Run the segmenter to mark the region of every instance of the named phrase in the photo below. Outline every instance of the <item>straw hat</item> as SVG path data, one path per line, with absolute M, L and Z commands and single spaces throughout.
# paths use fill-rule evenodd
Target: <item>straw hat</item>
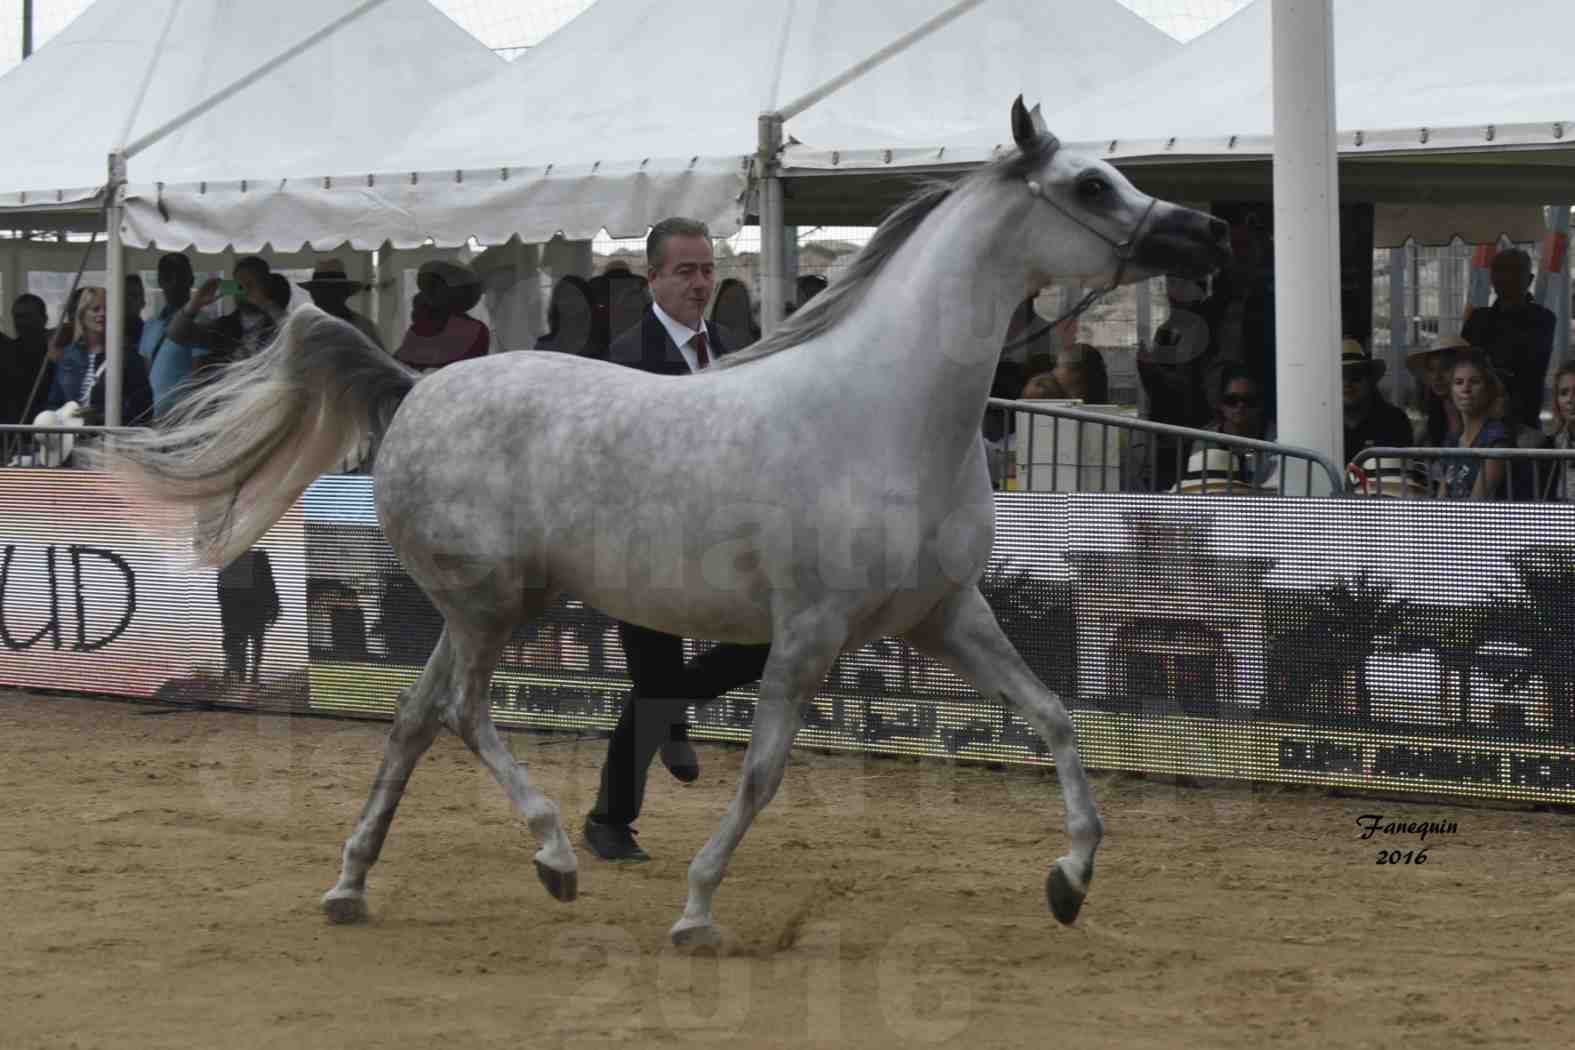
M 1379 458 L 1366 471 L 1366 481 L 1362 488 L 1364 494 L 1372 496 L 1415 499 L 1428 497 L 1430 489 L 1425 469 L 1420 463 L 1399 458 Z
M 1414 346 L 1407 349 L 1407 365 L 1434 353 L 1462 350 L 1472 348 L 1470 342 L 1458 335 L 1448 335 L 1439 337 L 1431 346 Z
M 1210 447 L 1192 453 L 1188 461 L 1186 471 L 1172 491 L 1183 494 L 1242 495 L 1258 493 L 1263 491 L 1248 481 L 1243 463 L 1228 448 Z
M 1341 344 L 1341 353 L 1342 373 L 1366 370 L 1373 382 L 1377 382 L 1386 373 L 1387 363 L 1375 358 L 1355 339 L 1345 338 Z

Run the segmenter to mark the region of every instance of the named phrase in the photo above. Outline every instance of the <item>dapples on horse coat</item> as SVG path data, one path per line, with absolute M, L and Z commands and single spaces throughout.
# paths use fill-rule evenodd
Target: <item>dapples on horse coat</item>
M 246 549 L 365 434 L 382 434 L 375 470 L 378 520 L 402 563 L 444 616 L 447 625 L 417 684 L 404 691 L 369 801 L 344 849 L 342 874 L 322 903 L 336 922 L 366 916 L 366 875 L 378 855 L 407 779 L 441 726 L 457 732 L 501 783 L 538 840 L 537 873 L 555 898 L 577 895 L 577 862 L 555 804 L 540 793 L 500 740 L 489 714 L 489 678 L 511 633 L 565 590 L 610 616 L 682 636 L 772 645 L 740 785 L 719 829 L 690 864 L 688 902 L 670 934 L 679 945 L 715 942 L 712 902 L 734 849 L 779 787 L 803 706 L 840 652 L 884 635 L 900 636 L 1019 710 L 1049 744 L 1065 798 L 1071 852 L 1051 865 L 1046 894 L 1058 920 L 1073 922 L 1087 891 L 1102 830 L 1065 708 L 1012 650 L 976 586 L 993 546 L 993 502 L 979 426 L 1010 314 L 1027 293 L 1057 278 L 1099 287 L 1171 272 L 1202 278 L 1228 258 L 1222 221 L 1142 194 L 1109 165 L 1064 150 L 1018 99 L 1011 114 L 1017 152 L 949 186 L 929 190 L 893 213 L 846 272 L 769 338 L 697 375 L 673 379 L 561 354 L 508 353 L 454 365 L 420 381 L 349 326 L 310 308 L 295 313 L 275 346 L 192 395 L 165 428 L 117 443 L 109 461 L 155 500 L 196 511 L 196 549 L 206 563 L 222 565 Z

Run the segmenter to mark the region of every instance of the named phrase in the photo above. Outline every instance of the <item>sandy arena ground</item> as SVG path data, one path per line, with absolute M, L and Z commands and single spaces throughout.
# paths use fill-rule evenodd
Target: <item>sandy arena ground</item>
M 0 874 L 4 874 L 0 1044 L 10 1049 L 346 1048 L 688 1046 L 1204 1048 L 1570 1046 L 1575 964 L 1575 816 L 1338 798 L 1305 791 L 1183 788 L 1116 775 L 1094 778 L 1109 832 L 1092 894 L 1076 929 L 1059 928 L 1044 908 L 1043 874 L 1064 843 L 1056 782 L 1036 773 L 809 754 L 796 759 L 781 794 L 746 840 L 718 897 L 718 915 L 736 938 L 729 955 L 687 958 L 667 948 L 666 931 L 682 905 L 686 862 L 715 827 L 740 769 L 741 750 L 702 746 L 703 779 L 686 788 L 655 769 L 641 838 L 654 863 L 609 867 L 582 850 L 581 899 L 563 906 L 541 891 L 529 862 L 534 846 L 493 782 L 455 739 L 442 737 L 417 773 L 371 881 L 371 924 L 331 929 L 316 910 L 379 759 L 380 724 L 151 709 L 110 702 L 0 694 L 6 760 L 0 770 Z M 593 792 L 601 742 L 515 734 L 509 743 L 576 825 Z M 1456 834 L 1432 836 L 1425 866 L 1378 866 L 1379 841 L 1360 841 L 1356 818 L 1366 813 L 1457 822 Z

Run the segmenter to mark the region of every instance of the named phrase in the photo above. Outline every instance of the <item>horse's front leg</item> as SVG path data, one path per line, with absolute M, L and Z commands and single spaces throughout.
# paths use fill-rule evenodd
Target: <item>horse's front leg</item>
M 669 932 L 674 944 L 684 949 L 718 944 L 722 933 L 712 918 L 712 900 L 733 854 L 757 814 L 769 803 L 781 785 L 793 741 L 802 722 L 802 706 L 814 695 L 847 638 L 846 619 L 806 614 L 793 619 L 786 630 L 779 628 L 773 637 L 771 653 L 762 676 L 751 738 L 747 748 L 739 786 L 718 830 L 694 858 L 688 870 L 689 892 L 683 915 Z
M 978 588 L 969 585 L 943 602 L 905 638 L 919 650 L 937 659 L 969 679 L 983 695 L 998 698 L 1018 709 L 1043 737 L 1052 752 L 1067 811 L 1066 822 L 1072 853 L 1057 860 L 1051 869 L 1045 889 L 1054 916 L 1065 925 L 1074 922 L 1092 879 L 1095 854 L 1104 830 L 1076 749 L 1074 725 L 1057 695 L 1034 676 L 1002 631 Z

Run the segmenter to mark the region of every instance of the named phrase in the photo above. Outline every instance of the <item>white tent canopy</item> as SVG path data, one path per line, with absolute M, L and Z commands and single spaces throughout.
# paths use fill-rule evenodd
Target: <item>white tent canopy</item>
M 372 168 L 426 111 L 460 88 L 489 77 L 507 64 L 425 0 L 270 0 L 266 4 L 237 0 L 100 0 L 37 53 L 0 79 L 0 100 L 10 142 L 29 146 L 0 155 L 0 212 L 98 208 L 107 178 L 107 154 L 145 137 L 299 43 L 351 15 L 342 26 L 214 108 L 152 142 L 129 159 L 128 181 L 145 187 L 145 205 L 158 215 L 157 183 L 198 183 L 213 179 L 249 179 L 255 204 L 236 208 L 227 216 L 228 231 L 215 238 L 171 240 L 166 247 L 262 246 L 248 232 L 255 228 L 281 249 L 343 243 L 345 230 L 290 218 L 292 210 L 311 207 L 291 196 L 284 180 Z M 263 230 L 255 216 L 276 207 L 283 217 Z M 129 223 L 127 243 L 148 244 Z
M 1409 0 L 1381 4 L 1334 0 L 1335 66 L 1342 198 L 1414 203 L 1546 202 L 1568 198 L 1569 165 L 1575 162 L 1575 77 L 1568 59 L 1568 41 L 1575 36 L 1575 7 L 1564 0 L 1527 0 L 1509 7 L 1486 0 Z M 1065 142 L 1125 166 L 1153 191 L 1174 197 L 1267 196 L 1273 142 L 1270 0 L 1259 0 L 1155 65 L 1126 62 L 1130 75 L 1062 106 L 1045 105 L 1048 124 Z M 1004 127 L 986 111 L 973 127 L 947 134 L 891 135 L 857 150 L 829 150 L 814 144 L 790 148 L 784 159 L 784 174 L 870 173 L 976 164 L 1011 146 Z
M 601 0 L 519 61 L 410 122 L 394 148 L 348 156 L 309 172 L 318 178 L 258 193 L 258 181 L 282 174 L 265 164 L 252 171 L 205 169 L 205 185 L 163 186 L 166 221 L 156 208 L 157 195 L 133 170 L 127 212 L 128 242 L 208 246 L 349 239 L 355 246 L 463 243 L 472 236 L 485 243 L 592 237 L 604 228 L 615 235 L 638 235 L 661 216 L 684 213 L 709 222 L 718 233 L 732 233 L 745 220 L 759 116 L 812 90 L 953 5 L 951 0 L 892 0 L 859 4 L 829 0 L 687 0 L 682 6 L 655 0 Z M 1034 0 L 989 0 L 787 124 L 790 136 L 824 145 L 859 144 L 935 129 L 950 133 L 970 128 L 985 114 L 1002 125 L 1014 95 L 1061 100 L 1091 89 L 1110 67 L 1138 68 L 1179 50 L 1180 45 L 1112 0 L 1065 6 Z

